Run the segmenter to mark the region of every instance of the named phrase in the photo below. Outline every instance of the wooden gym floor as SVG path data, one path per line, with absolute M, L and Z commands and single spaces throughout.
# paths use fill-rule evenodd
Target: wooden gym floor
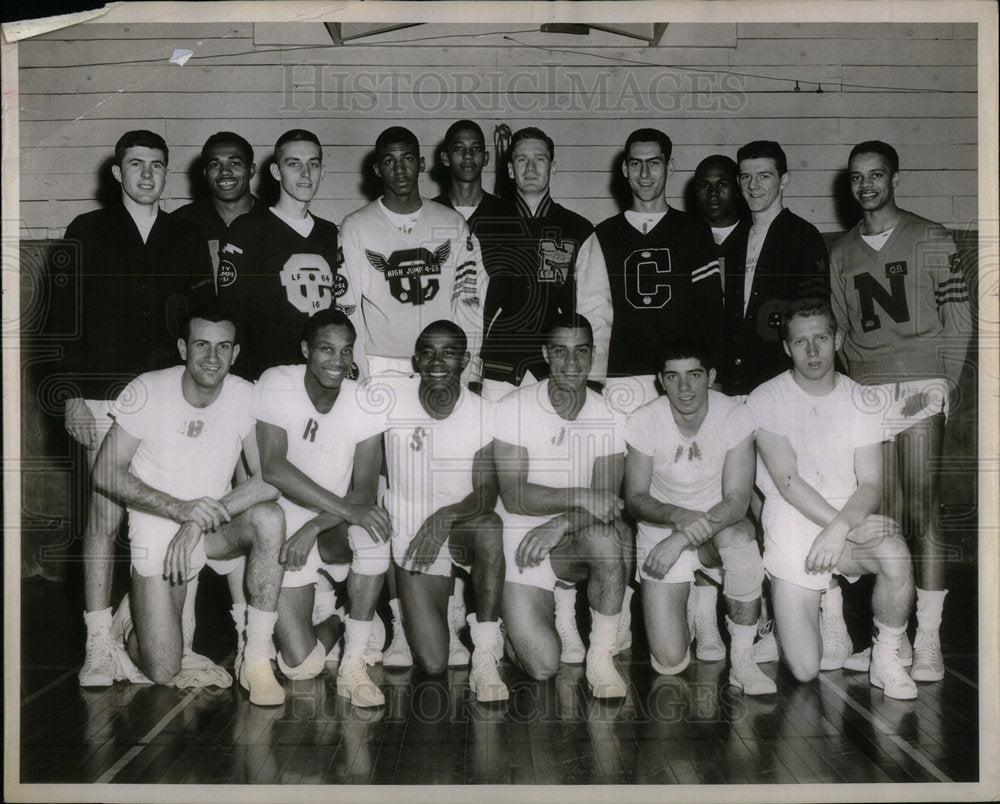
M 633 648 L 619 658 L 632 690 L 625 702 L 601 703 L 589 698 L 582 667 L 565 665 L 549 683 L 531 682 L 505 659 L 501 672 L 512 691 L 507 705 L 478 705 L 468 686 L 468 670 L 450 670 L 446 677 L 428 678 L 413 670 L 373 669 L 373 677 L 387 695 L 385 708 L 356 710 L 335 693 L 334 669 L 310 682 L 288 682 L 284 707 L 255 708 L 241 689 L 188 691 L 120 683 L 108 689 L 82 690 L 75 679 L 83 647 L 82 598 L 71 566 L 64 584 L 30 580 L 22 584 L 20 707 L 20 775 L 22 783 L 200 784 L 644 784 L 853 783 L 974 782 L 980 779 L 976 565 L 967 557 L 948 566 L 950 589 L 942 632 L 947 672 L 942 682 L 921 685 L 916 702 L 893 701 L 870 686 L 866 675 L 832 670 L 810 684 L 800 684 L 776 664 L 762 666 L 779 683 L 777 696 L 747 698 L 726 685 L 727 663 L 694 662 L 678 677 L 661 677 L 650 669 L 641 624 L 636 622 Z M 234 644 L 224 583 L 209 571 L 202 575 L 196 650 L 224 664 L 231 663 Z M 863 581 L 845 591 L 847 623 L 858 645 L 871 624 L 866 605 L 871 587 Z

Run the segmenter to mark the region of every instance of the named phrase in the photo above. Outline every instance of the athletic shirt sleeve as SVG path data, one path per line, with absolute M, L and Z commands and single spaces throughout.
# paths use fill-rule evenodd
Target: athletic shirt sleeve
M 252 413 L 255 385 L 235 376 L 231 375 L 226 381 L 233 384 L 232 392 L 233 398 L 232 410 L 239 418 L 239 434 L 241 440 L 248 438 L 255 426 L 255 419 Z
M 480 354 L 483 337 L 483 305 L 488 287 L 488 275 L 485 269 L 479 240 L 469 230 L 467 223 L 463 221 L 460 235 L 453 243 L 451 256 L 455 261 L 455 283 L 452 296 L 453 321 L 466 333 L 471 360 L 463 376 L 463 380 L 480 382 L 482 378 L 482 363 Z
M 265 371 L 258 380 L 253 387 L 251 410 L 251 414 L 254 419 L 285 429 L 286 424 L 283 412 L 285 406 L 284 401 L 288 387 L 280 367 L 275 367 Z
M 778 382 L 787 375 L 780 375 L 775 380 L 769 381 L 760 386 L 749 395 L 746 405 L 754 426 L 759 429 L 778 435 L 789 436 L 788 427 L 788 419 L 783 413 L 783 407 Z
M 498 402 L 491 409 L 487 418 L 487 432 L 490 437 L 513 445 L 520 446 L 520 441 L 517 412 L 519 392 L 514 392 Z
M 746 405 L 738 402 L 725 400 L 726 409 L 724 410 L 720 424 L 720 435 L 724 446 L 727 451 L 732 449 L 744 441 L 747 437 L 755 432 L 754 420 Z
M 153 401 L 161 392 L 152 372 L 138 376 L 128 384 L 110 406 L 110 414 L 117 424 L 130 435 L 140 440 L 147 439 L 156 430 L 158 417 Z
M 624 430 L 624 439 L 629 448 L 651 457 L 655 450 L 655 444 L 659 442 L 655 418 L 648 406 L 643 406 L 634 411 L 628 418 Z

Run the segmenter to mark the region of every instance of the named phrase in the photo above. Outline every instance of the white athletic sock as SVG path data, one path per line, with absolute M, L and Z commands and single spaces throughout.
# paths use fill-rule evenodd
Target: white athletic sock
M 623 612 L 626 610 L 630 610 L 631 599 L 633 595 L 635 590 L 630 586 L 626 586 L 624 594 L 622 610 Z
M 249 658 L 268 657 L 271 638 L 277 619 L 277 613 L 264 611 L 252 606 L 246 606 L 246 640 L 245 655 Z
M 237 652 L 244 648 L 246 643 L 247 611 L 248 607 L 246 603 L 233 603 L 230 610 L 230 614 L 235 626 L 237 641 Z
M 477 614 L 468 615 L 468 620 L 470 627 L 470 634 L 475 649 L 490 652 L 494 651 L 495 647 L 499 643 L 500 625 L 500 620 L 483 622 L 479 621 Z
M 402 622 L 401 605 L 398 598 L 392 598 L 389 602 L 390 608 L 392 612 L 394 622 Z
M 590 643 L 591 650 L 605 650 L 609 652 L 613 651 L 616 643 L 618 627 L 621 614 L 605 615 L 591 609 L 592 623 Z
M 313 624 L 316 625 L 324 621 L 334 614 L 336 610 L 336 592 L 332 589 L 320 591 L 318 585 L 314 596 L 313 617 Z
M 90 612 L 84 611 L 84 617 L 85 623 L 88 633 L 104 630 L 110 630 L 112 619 L 112 609 L 110 607 L 103 609 Z
M 916 588 L 916 603 L 917 625 L 920 630 L 927 631 L 938 631 L 941 623 L 944 599 L 949 590 L 932 591 Z
M 694 597 L 694 608 L 696 612 L 701 612 L 710 613 L 712 617 L 716 616 L 715 610 L 717 599 L 717 591 L 714 585 L 700 586 L 696 584 L 692 584 L 691 591 Z
M 838 583 L 836 585 L 825 590 L 821 596 L 820 600 L 822 609 L 842 612 L 843 608 L 843 600 L 842 591 Z
M 890 627 L 874 619 L 873 623 L 874 642 L 880 646 L 885 647 L 894 651 L 898 651 L 906 631 L 906 626 Z
M 731 638 L 730 652 L 733 654 L 743 651 L 752 651 L 753 645 L 757 630 L 756 623 L 748 625 L 737 624 L 726 615 L 726 621 Z
M 342 662 L 350 658 L 359 658 L 366 648 L 373 626 L 373 621 L 358 621 L 348 616 L 345 625 L 345 647 Z
M 556 586 L 553 591 L 557 613 L 560 611 L 572 611 L 575 618 L 575 604 L 577 591 L 575 587 L 567 587 Z

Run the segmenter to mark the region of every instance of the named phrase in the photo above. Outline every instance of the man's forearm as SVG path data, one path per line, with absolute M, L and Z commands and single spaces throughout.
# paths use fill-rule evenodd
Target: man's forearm
M 345 520 L 346 516 L 345 498 L 340 497 L 324 489 L 288 461 L 284 459 L 269 462 L 263 469 L 263 480 L 276 488 L 289 499 L 307 508 L 332 514 Z
M 236 486 L 220 499 L 231 515 L 235 516 L 245 511 L 258 503 L 269 502 L 277 499 L 279 495 L 278 489 L 266 482 L 258 476 Z
M 561 489 L 530 483 L 518 483 L 505 495 L 501 495 L 505 508 L 512 513 L 520 515 L 541 516 L 550 516 L 564 513 L 575 506 L 580 494 L 585 493 L 588 489 L 578 488 Z
M 637 522 L 643 522 L 658 526 L 675 527 L 674 515 L 685 509 L 657 500 L 647 493 L 641 493 L 631 496 L 626 504 L 626 509 Z
M 712 521 L 713 536 L 745 517 L 749 506 L 749 494 L 732 494 L 725 497 L 717 504 L 711 507 L 707 512 Z
M 852 530 L 866 518 L 878 509 L 881 499 L 881 490 L 873 484 L 862 484 L 855 491 L 845 504 L 834 520 L 843 524 L 848 531 Z
M 152 488 L 129 471 L 121 472 L 117 472 L 110 476 L 95 476 L 95 482 L 99 489 L 112 496 L 126 505 L 141 509 L 182 524 L 181 511 L 184 501 Z
M 822 495 L 800 477 L 796 475 L 778 487 L 780 495 L 801 514 L 816 524 L 825 527 L 840 513 L 822 497 Z

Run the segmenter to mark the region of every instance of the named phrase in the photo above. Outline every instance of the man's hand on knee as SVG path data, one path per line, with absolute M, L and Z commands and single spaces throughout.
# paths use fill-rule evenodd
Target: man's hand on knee
M 654 578 L 661 579 L 668 573 L 684 550 L 690 547 L 682 533 L 675 533 L 662 540 L 649 552 L 643 566 L 643 571 Z
M 447 539 L 455 521 L 454 517 L 444 509 L 440 509 L 426 519 L 409 545 L 404 558 L 404 565 L 409 566 L 418 571 L 425 569 L 435 561 L 440 552 L 441 547 Z
M 887 537 L 894 537 L 901 536 L 901 530 L 899 524 L 893 518 L 877 514 L 872 514 L 867 517 L 847 534 L 847 539 L 856 544 L 864 544 L 873 546 Z
M 191 500 L 182 503 L 178 512 L 178 519 L 183 522 L 193 522 L 200 526 L 202 531 L 213 531 L 225 523 L 230 522 L 232 518 L 226 506 L 222 502 L 209 497 L 204 497 L 199 499 Z
M 315 543 L 318 535 L 314 527 L 307 523 L 287 539 L 282 545 L 279 552 L 279 563 L 283 564 L 288 570 L 297 570 L 304 566 Z
M 185 522 L 172 539 L 168 546 L 164 561 L 164 578 L 170 583 L 182 584 L 186 582 L 190 573 L 192 552 L 202 536 L 201 528 L 193 522 Z
M 545 558 L 562 540 L 565 535 L 565 526 L 556 519 L 552 519 L 530 530 L 522 540 L 515 553 L 515 561 L 518 568 L 522 570 L 540 565 Z
M 836 567 L 845 548 L 847 539 L 847 535 L 843 527 L 835 521 L 822 530 L 815 539 L 805 561 L 805 568 L 807 572 L 814 573 L 832 572 Z

